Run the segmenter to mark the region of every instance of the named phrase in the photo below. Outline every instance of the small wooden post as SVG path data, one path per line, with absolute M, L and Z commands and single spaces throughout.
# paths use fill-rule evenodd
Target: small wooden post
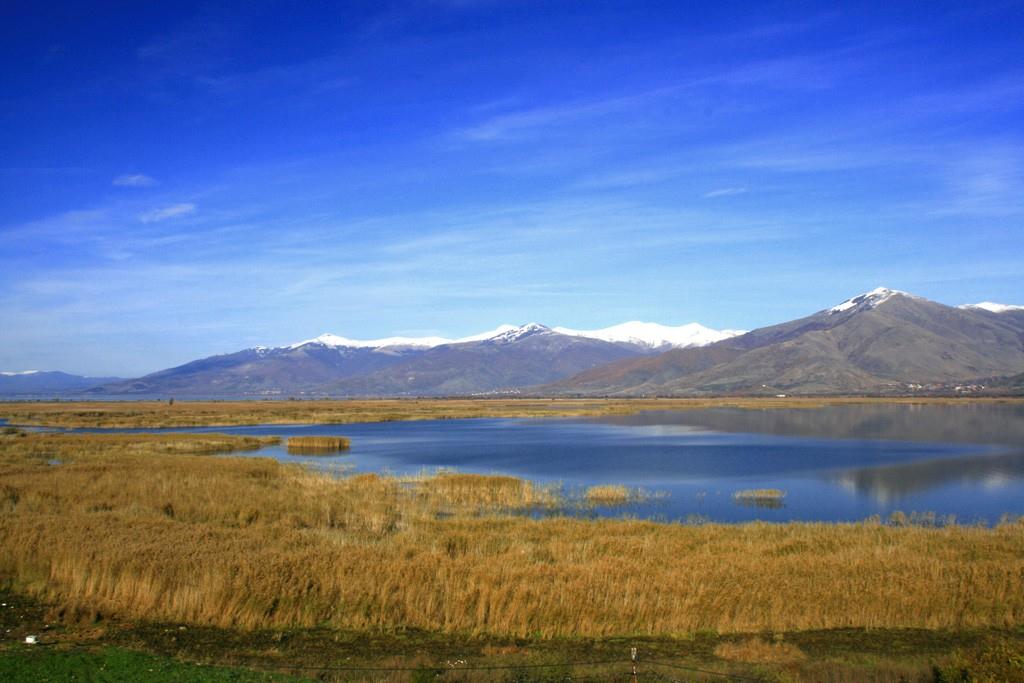
M 637 648 L 632 646 L 631 650 L 632 672 L 632 682 L 637 683 L 637 663 L 636 665 L 637 657 Z

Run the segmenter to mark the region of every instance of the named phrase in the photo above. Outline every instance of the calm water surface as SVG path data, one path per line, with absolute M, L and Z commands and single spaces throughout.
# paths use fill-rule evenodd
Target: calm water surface
M 624 417 L 567 420 L 487 419 L 335 425 L 220 427 L 187 430 L 257 435 L 345 435 L 353 440 L 348 455 L 315 459 L 290 455 L 280 446 L 247 454 L 322 467 L 407 474 L 450 467 L 465 472 L 509 474 L 544 482 L 561 482 L 569 492 L 598 483 L 620 483 L 660 494 L 638 504 L 586 514 L 625 514 L 672 521 L 700 516 L 716 521 L 859 520 L 878 514 L 885 517 L 896 511 L 955 515 L 960 523 L 995 523 L 1003 514 L 1024 515 L 1024 405 L 913 406 L 868 405 L 786 410 L 717 409 L 675 412 L 650 412 Z M 773 508 L 737 504 L 732 493 L 749 488 L 778 488 L 787 492 L 782 505 Z

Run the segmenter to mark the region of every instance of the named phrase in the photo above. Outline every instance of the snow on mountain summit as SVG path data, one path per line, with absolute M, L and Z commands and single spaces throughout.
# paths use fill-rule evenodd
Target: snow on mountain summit
M 889 300 L 895 296 L 904 296 L 917 299 L 919 297 L 903 291 L 890 289 L 883 287 L 879 287 L 870 291 L 847 300 L 827 310 L 830 314 L 841 313 L 856 307 L 875 308 Z
M 744 330 L 715 330 L 697 323 L 691 323 L 678 326 L 667 326 L 656 323 L 637 321 L 631 321 L 596 330 L 578 330 L 561 327 L 554 328 L 555 332 L 572 336 L 585 337 L 620 343 L 628 343 L 653 349 L 665 346 L 683 348 L 693 346 L 702 346 L 743 334 Z
M 296 348 L 310 344 L 318 344 L 330 347 L 368 348 L 375 348 L 396 346 L 431 347 L 451 343 L 455 340 L 438 337 L 391 337 L 369 340 L 358 340 L 327 333 L 314 338 L 290 345 L 289 348 Z
M 670 326 L 638 321 L 631 321 L 609 327 L 595 330 L 579 330 L 562 327 L 551 328 L 542 324 L 533 322 L 522 325 L 502 325 L 492 330 L 460 338 L 428 337 L 391 337 L 368 340 L 359 340 L 328 333 L 290 345 L 285 348 L 294 349 L 310 344 L 339 348 L 382 348 L 403 346 L 407 347 L 430 348 L 443 345 L 482 341 L 505 343 L 517 341 L 533 335 L 551 333 L 602 340 L 617 343 L 626 343 L 652 349 L 669 346 L 683 348 L 693 346 L 702 346 L 742 334 L 744 330 L 715 330 L 696 323 L 691 323 L 679 326 Z
M 533 335 L 553 332 L 552 329 L 539 323 L 532 322 L 518 327 L 513 327 L 491 337 L 486 338 L 487 341 L 501 342 L 504 343 L 516 341 Z
M 438 336 L 416 337 L 410 337 L 398 336 L 366 340 L 354 339 L 329 333 L 323 334 L 317 337 L 292 344 L 287 347 L 293 349 L 310 344 L 316 344 L 329 347 L 368 348 L 405 347 L 431 348 L 443 345 L 487 340 L 497 338 L 510 333 L 521 330 L 529 326 L 519 326 L 504 324 L 492 330 L 460 338 L 447 338 Z
M 991 302 L 986 301 L 975 304 L 965 304 L 957 307 L 963 309 L 979 309 L 994 313 L 1004 313 L 1012 311 L 1024 311 L 1024 306 L 1020 305 L 1010 305 Z
M 461 343 L 468 342 L 489 340 L 520 328 L 518 326 L 509 324 L 503 324 L 494 329 L 473 335 L 463 337 L 453 340 L 449 343 Z

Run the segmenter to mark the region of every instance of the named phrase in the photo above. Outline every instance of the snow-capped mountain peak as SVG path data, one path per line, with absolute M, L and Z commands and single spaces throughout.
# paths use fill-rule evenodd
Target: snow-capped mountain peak
M 535 335 L 553 332 L 550 327 L 534 322 L 517 327 L 512 327 L 502 332 L 487 339 L 489 341 L 504 343 L 517 341 Z
M 489 340 L 519 329 L 519 327 L 511 324 L 503 324 L 494 329 L 473 335 L 463 337 L 453 340 L 449 343 L 463 343 L 468 342 Z
M 310 344 L 317 344 L 329 347 L 375 348 L 395 346 L 430 347 L 451 343 L 454 341 L 440 337 L 391 337 L 369 340 L 357 340 L 329 333 L 325 333 L 315 338 L 303 341 L 290 345 L 289 348 L 296 348 Z
M 865 308 L 875 308 L 889 300 L 895 296 L 904 296 L 914 298 L 921 298 L 903 291 L 890 289 L 883 287 L 879 287 L 870 291 L 847 300 L 829 309 L 828 312 L 832 314 L 844 312 L 858 307 Z
M 10 377 L 17 376 L 24 376 L 38 374 L 41 372 L 38 370 L 27 370 L 25 371 L 4 371 L 0 372 L 0 376 L 6 376 Z
M 530 325 L 522 326 L 503 324 L 492 330 L 459 338 L 449 338 L 437 336 L 417 337 L 410 337 L 398 336 L 366 340 L 355 339 L 328 333 L 323 334 L 317 337 L 292 344 L 285 348 L 293 349 L 310 344 L 315 344 L 335 348 L 376 348 L 399 347 L 431 348 L 443 345 L 505 338 L 509 335 L 526 331 L 531 325 L 542 327 L 532 322 Z
M 975 304 L 965 304 L 957 307 L 963 309 L 979 309 L 994 313 L 1003 313 L 1013 311 L 1024 311 L 1024 306 L 1020 305 L 1010 305 L 991 302 L 986 301 Z
M 532 322 L 522 325 L 503 324 L 492 330 L 459 338 L 431 337 L 391 337 L 368 340 L 355 339 L 328 333 L 283 348 L 293 349 L 312 344 L 335 348 L 366 348 L 411 347 L 424 349 L 444 345 L 483 341 L 506 343 L 517 341 L 534 335 L 555 333 L 569 336 L 589 338 L 616 343 L 626 343 L 651 349 L 666 347 L 679 347 L 702 346 L 742 334 L 744 330 L 715 330 L 696 323 L 691 323 L 679 326 L 670 326 L 638 321 L 632 321 L 597 330 L 579 330 L 562 327 L 551 328 L 540 323 Z
M 678 326 L 667 326 L 656 323 L 637 321 L 631 321 L 596 330 L 578 330 L 561 327 L 554 328 L 555 332 L 566 335 L 598 339 L 606 341 L 632 344 L 653 349 L 665 346 L 671 346 L 682 348 L 693 346 L 702 346 L 746 333 L 741 330 L 714 330 L 697 323 L 691 323 Z

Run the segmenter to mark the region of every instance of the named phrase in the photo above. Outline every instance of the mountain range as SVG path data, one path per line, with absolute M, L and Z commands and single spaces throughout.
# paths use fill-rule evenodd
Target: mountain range
M 11 396 L 22 396 L 52 394 L 64 394 L 78 392 L 91 388 L 124 380 L 116 377 L 86 377 L 58 371 L 48 371 L 29 370 L 16 372 L 0 372 L 0 395 Z
M 137 395 L 237 397 L 294 395 L 352 397 L 360 396 L 567 395 L 577 396 L 841 394 L 895 394 L 989 390 L 1004 393 L 1024 392 L 1024 308 L 988 302 L 952 307 L 897 290 L 878 288 L 803 318 L 750 331 L 710 329 L 695 323 L 674 327 L 635 321 L 597 330 L 581 330 L 537 324 L 509 325 L 465 338 L 411 337 L 359 340 L 328 334 L 282 347 L 257 347 L 205 358 L 130 380 L 75 379 L 64 390 L 11 391 L 12 382 L 26 387 L 28 374 L 0 373 L 0 395 L 88 390 L 89 395 Z
M 542 388 L 543 393 L 589 395 L 847 394 L 885 394 L 948 390 L 1017 375 L 1024 371 L 1024 307 L 983 304 L 951 307 L 896 290 L 878 288 L 807 317 L 763 328 L 700 348 L 674 349 L 650 358 L 625 360 L 590 370 Z
M 599 330 L 583 331 L 548 327 L 534 322 L 520 326 L 504 325 L 494 330 L 458 339 L 395 337 L 363 341 L 327 334 L 284 347 L 258 347 L 229 354 L 209 357 L 132 380 L 107 385 L 95 390 L 96 394 L 257 395 L 302 394 L 344 396 L 432 396 L 501 393 L 514 393 L 526 387 L 552 382 L 616 360 L 646 356 L 669 349 L 714 343 L 742 332 L 714 330 L 695 324 L 671 327 L 648 323 L 633 322 Z

